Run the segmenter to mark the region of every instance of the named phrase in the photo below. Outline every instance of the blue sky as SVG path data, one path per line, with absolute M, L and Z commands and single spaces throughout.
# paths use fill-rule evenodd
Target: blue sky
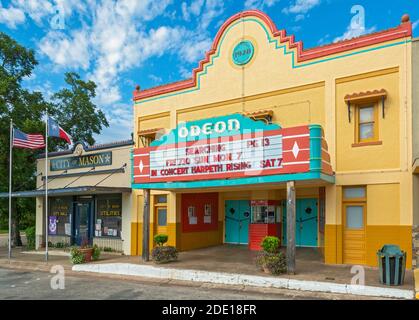
M 187 78 L 209 48 L 219 28 L 228 17 L 242 10 L 256 8 L 266 12 L 273 20 L 279 29 L 286 29 L 289 34 L 294 34 L 297 40 L 303 40 L 305 49 L 360 35 L 393 27 L 399 24 L 402 14 L 409 13 L 414 29 L 414 36 L 419 36 L 419 1 L 411 0 L 372 0 L 362 1 L 340 0 L 247 0 L 243 1 L 201 0 L 180 1 L 176 0 L 102 0 L 9 0 L 0 2 L 0 31 L 5 32 L 27 47 L 35 49 L 39 63 L 32 76 L 23 83 L 29 89 L 41 91 L 47 98 L 63 86 L 63 74 L 67 71 L 76 71 L 85 79 L 94 80 L 98 86 L 95 103 L 106 112 L 111 127 L 104 130 L 101 135 L 96 137 L 98 143 L 128 139 L 132 130 L 132 92 L 136 84 L 146 88 Z M 362 5 L 365 13 L 365 29 L 353 28 L 351 8 L 355 5 Z

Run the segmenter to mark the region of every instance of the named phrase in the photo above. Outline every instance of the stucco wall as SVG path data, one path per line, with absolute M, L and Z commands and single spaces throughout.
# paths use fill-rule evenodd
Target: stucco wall
M 412 41 L 412 56 L 413 84 L 412 88 L 413 92 L 412 91 L 413 99 L 413 134 L 413 160 L 417 159 L 419 162 L 419 101 L 419 38 L 417 38 Z
M 100 150 L 85 151 L 82 155 L 90 155 L 102 152 L 112 152 L 112 165 L 96 167 L 96 171 L 117 169 L 122 167 L 126 163 L 127 165 L 124 170 L 124 173 L 120 172 L 109 176 L 109 172 L 102 174 L 86 175 L 77 180 L 78 176 L 67 177 L 62 171 L 49 171 L 48 177 L 62 175 L 62 177 L 58 177 L 50 180 L 49 189 L 57 189 L 62 188 L 71 183 L 70 187 L 93 186 L 103 180 L 98 186 L 107 187 L 118 187 L 129 188 L 131 185 L 131 164 L 130 155 L 131 145 L 127 145 L 118 147 Z M 131 193 L 122 193 L 122 221 L 121 240 L 106 241 L 100 238 L 95 238 L 95 243 L 102 246 L 106 246 L 118 251 L 122 251 L 126 254 L 130 254 L 131 248 L 131 218 L 132 198 Z M 36 248 L 39 249 L 44 242 L 45 234 L 45 225 L 44 223 L 45 215 L 43 207 L 44 202 L 42 197 L 36 197 Z M 37 173 L 45 172 L 45 159 L 38 159 L 37 164 Z M 82 174 L 91 168 L 81 168 L 79 169 L 69 169 L 67 174 Z M 62 156 L 52 157 L 52 159 L 57 159 L 75 156 L 73 154 L 67 154 Z M 37 187 L 40 188 L 44 182 L 39 175 L 37 179 Z M 54 242 L 52 238 L 48 240 L 54 243 L 63 239 L 56 238 Z
M 342 263 L 342 187 L 358 185 L 366 186 L 368 191 L 367 232 L 371 240 L 364 245 L 369 254 L 365 264 L 374 265 L 376 258 L 375 252 L 380 245 L 392 242 L 397 243 L 411 255 L 411 233 L 413 221 L 412 136 L 412 94 L 411 79 L 412 61 L 406 58 L 411 56 L 410 36 L 403 39 L 390 40 L 341 53 L 330 54 L 326 57 L 314 59 L 308 62 L 296 61 L 296 49 L 289 46 L 288 42 L 273 35 L 265 23 L 254 17 L 230 24 L 224 32 L 214 53 L 197 76 L 195 87 L 143 98 L 134 103 L 134 119 L 135 131 L 156 127 L 159 118 L 164 119 L 161 123 L 167 130 L 175 128 L 181 121 L 190 121 L 235 113 L 268 110 L 273 112 L 273 122 L 285 128 L 305 124 L 322 124 L 337 184 L 326 187 L 326 219 L 325 254 L 327 262 Z M 355 122 L 348 122 L 348 110 L 344 100 L 345 95 L 381 89 L 385 89 L 387 93 L 384 118 L 380 104 L 377 120 L 379 145 L 353 146 L 355 138 Z M 250 63 L 241 67 L 235 66 L 231 61 L 232 50 L 239 40 L 244 38 L 251 40 L 255 46 L 255 55 Z M 414 64 L 419 65 L 417 48 L 418 42 L 414 42 L 415 52 Z M 418 87 L 416 79 L 414 85 L 417 94 Z M 413 122 L 419 126 L 419 118 Z M 135 136 L 137 147 L 139 138 Z M 419 145 L 415 150 L 419 153 Z

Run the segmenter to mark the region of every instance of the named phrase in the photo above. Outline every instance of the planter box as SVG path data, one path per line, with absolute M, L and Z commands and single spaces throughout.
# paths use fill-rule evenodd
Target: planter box
M 84 261 L 87 262 L 93 261 L 92 260 L 93 248 L 85 248 L 83 249 L 79 249 L 80 251 L 84 256 Z

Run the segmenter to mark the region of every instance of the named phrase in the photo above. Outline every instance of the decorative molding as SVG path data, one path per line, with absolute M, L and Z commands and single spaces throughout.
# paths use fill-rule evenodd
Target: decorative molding
M 369 142 L 364 142 L 356 143 L 352 144 L 352 147 L 356 147 L 373 146 L 381 145 L 383 144 L 382 141 L 373 141 Z
M 269 16 L 262 12 L 257 10 L 250 10 L 238 13 L 229 18 L 221 27 L 218 32 L 211 48 L 206 54 L 204 59 L 199 62 L 199 66 L 192 71 L 192 78 L 172 83 L 159 86 L 141 91 L 136 89 L 133 93 L 133 100 L 136 101 L 145 99 L 151 97 L 195 87 L 198 82 L 198 74 L 204 70 L 204 66 L 210 62 L 212 56 L 216 53 L 222 37 L 228 27 L 238 20 L 248 17 L 253 17 L 262 21 L 268 28 L 272 36 L 278 39 L 280 44 L 287 43 L 289 49 L 295 49 L 297 63 L 315 59 L 377 44 L 412 36 L 412 25 L 410 21 L 405 22 L 394 28 L 338 42 L 323 46 L 304 50 L 302 41 L 296 42 L 294 35 L 287 35 L 285 30 L 278 30 L 276 26 Z

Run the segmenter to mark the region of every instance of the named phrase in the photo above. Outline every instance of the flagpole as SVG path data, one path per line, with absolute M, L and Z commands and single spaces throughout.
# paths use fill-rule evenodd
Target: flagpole
M 48 210 L 48 110 L 46 110 L 46 130 L 45 151 L 45 242 L 46 240 L 45 247 L 45 259 L 47 263 L 48 261 Z
M 13 121 L 14 120 L 10 119 L 10 142 L 9 163 L 9 221 L 8 248 L 8 259 L 10 260 L 12 255 L 11 248 L 11 232 L 12 222 L 11 224 L 12 214 L 11 212 L 12 208 L 12 160 L 13 140 Z

